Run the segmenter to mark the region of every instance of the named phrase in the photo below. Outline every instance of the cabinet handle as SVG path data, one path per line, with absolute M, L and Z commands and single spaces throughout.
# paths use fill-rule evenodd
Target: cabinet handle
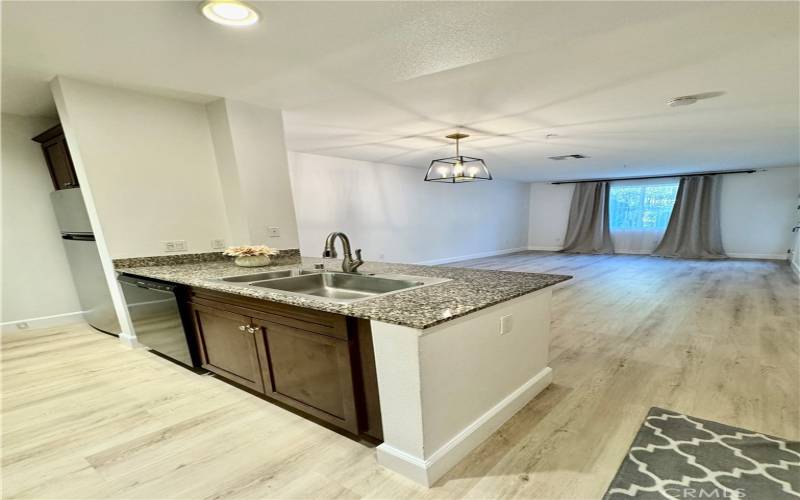
M 244 325 L 240 325 L 238 328 L 239 330 L 243 332 L 245 331 L 247 327 Z

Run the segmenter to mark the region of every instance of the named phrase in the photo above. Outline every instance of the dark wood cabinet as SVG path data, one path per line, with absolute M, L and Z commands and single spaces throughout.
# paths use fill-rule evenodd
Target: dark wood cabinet
M 199 343 L 203 368 L 218 374 L 246 387 L 260 392 L 264 392 L 264 387 L 257 343 L 257 334 L 248 317 L 226 311 L 200 305 L 191 305 L 192 315 Z
M 344 316 L 195 288 L 189 291 L 189 303 L 203 367 L 222 377 L 259 393 L 285 406 L 352 434 L 375 440 L 382 440 L 377 384 L 369 323 L 352 321 Z
M 271 380 L 271 396 L 317 417 L 354 433 L 358 433 L 358 425 L 353 382 L 353 367 L 350 356 L 350 342 L 289 326 L 268 322 L 260 322 L 261 326 L 266 335 L 266 359 Z
M 79 185 L 64 133 L 61 125 L 57 125 L 33 138 L 33 140 L 40 143 L 42 148 L 55 190 L 75 188 Z

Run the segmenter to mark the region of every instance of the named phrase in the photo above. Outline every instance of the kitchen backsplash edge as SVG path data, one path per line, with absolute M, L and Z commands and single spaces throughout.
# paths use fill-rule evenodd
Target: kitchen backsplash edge
M 225 260 L 232 260 L 232 258 L 223 255 L 222 252 L 205 252 L 201 253 L 180 254 L 114 259 L 112 261 L 115 269 L 171 265 L 186 264 L 192 264 Z M 278 254 L 271 257 L 269 266 L 298 264 L 301 262 L 300 249 L 281 249 Z

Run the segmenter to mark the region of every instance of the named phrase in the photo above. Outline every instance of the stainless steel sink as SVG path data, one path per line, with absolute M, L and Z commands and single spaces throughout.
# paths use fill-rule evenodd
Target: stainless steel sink
M 265 288 L 329 299 L 339 302 L 347 302 L 376 296 L 408 289 L 425 285 L 425 282 L 406 279 L 393 279 L 380 277 L 341 273 L 326 272 L 250 283 L 250 286 Z
M 283 270 L 250 274 L 221 278 L 218 280 L 233 283 L 249 283 L 266 280 L 296 276 L 313 273 L 313 271 L 308 271 L 293 269 Z
M 220 278 L 216 278 L 209 281 L 254 289 L 279 291 L 286 294 L 344 304 L 445 282 L 451 280 L 442 278 L 396 275 L 381 275 L 335 272 L 319 270 L 306 270 L 294 268 Z

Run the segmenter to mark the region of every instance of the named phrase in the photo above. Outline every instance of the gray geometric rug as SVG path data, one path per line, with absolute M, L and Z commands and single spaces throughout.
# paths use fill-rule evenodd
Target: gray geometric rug
M 689 499 L 734 499 L 771 500 L 800 498 L 800 443 L 692 417 L 659 408 L 651 408 L 616 475 L 603 498 L 607 500 L 640 499 L 644 500 Z

